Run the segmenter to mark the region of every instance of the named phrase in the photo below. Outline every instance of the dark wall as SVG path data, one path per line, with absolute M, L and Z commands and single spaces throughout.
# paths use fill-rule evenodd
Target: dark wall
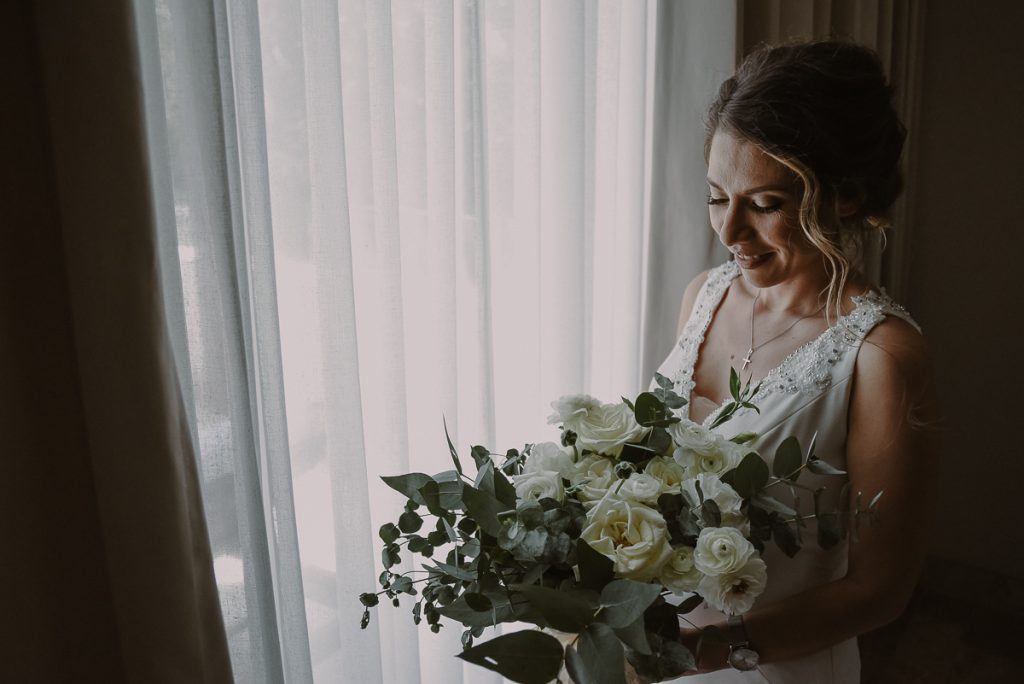
M 929 338 L 945 420 L 941 441 L 943 467 L 940 509 L 931 547 L 935 554 L 1024 578 L 1024 555 L 1020 543 L 1021 484 L 1024 480 L 1024 447 L 1020 427 L 1024 421 L 1024 362 L 1021 358 L 1024 261 L 1024 77 L 1024 4 L 1014 0 L 963 3 L 956 0 L 931 0 L 925 7 L 925 48 L 920 118 L 917 124 L 918 171 L 914 180 L 914 229 L 908 250 L 911 256 L 909 306 Z
M 78 384 L 55 183 L 47 131 L 47 117 L 31 4 L 22 1 L 0 4 L 0 71 L 4 88 L 0 119 L 0 224 L 4 238 L 0 250 L 0 450 L 0 584 L 3 588 L 3 605 L 0 614 L 0 682 L 124 681 Z

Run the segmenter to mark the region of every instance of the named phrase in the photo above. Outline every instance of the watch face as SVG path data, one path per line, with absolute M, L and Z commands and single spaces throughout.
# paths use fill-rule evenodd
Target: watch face
M 755 651 L 746 647 L 738 647 L 732 649 L 728 658 L 729 663 L 733 668 L 743 671 L 755 670 L 759 662 L 759 654 Z

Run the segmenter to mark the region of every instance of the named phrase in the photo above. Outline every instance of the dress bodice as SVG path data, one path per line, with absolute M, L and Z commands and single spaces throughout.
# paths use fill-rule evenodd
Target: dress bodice
M 816 455 L 839 469 L 846 469 L 847 418 L 851 386 L 858 350 L 873 327 L 889 316 L 896 316 L 916 325 L 907 312 L 883 293 L 871 292 L 853 298 L 854 307 L 817 337 L 796 348 L 779 365 L 767 373 L 752 401 L 760 410 L 741 409 L 715 430 L 727 437 L 750 431 L 759 436 L 752 444 L 771 466 L 775 449 L 786 437 L 795 436 L 805 451 L 813 438 Z M 840 544 L 825 552 L 816 545 L 813 521 L 803 534 L 805 545 L 793 559 L 787 557 L 773 544 L 768 545 L 763 556 L 768 568 L 768 584 L 756 605 L 765 605 L 844 576 L 847 566 L 847 544 Z M 691 684 L 770 681 L 774 683 L 859 683 L 859 659 L 855 638 L 832 647 L 800 659 L 761 666 L 761 672 L 722 671 L 680 680 Z M 676 345 L 658 370 L 673 381 L 677 394 L 689 400 L 694 386 L 694 370 L 707 330 L 729 285 L 741 270 L 732 260 L 710 271 L 697 297 L 690 316 Z M 825 487 L 821 502 L 825 507 L 836 507 L 845 478 L 804 473 L 799 482 L 812 488 Z M 701 608 L 687 617 L 699 625 L 725 621 L 724 615 L 708 608 Z M 813 514 L 812 496 L 803 496 L 796 507 L 803 514 Z M 721 405 L 703 421 L 709 427 L 721 410 Z M 688 418 L 689 404 L 680 409 L 683 417 Z

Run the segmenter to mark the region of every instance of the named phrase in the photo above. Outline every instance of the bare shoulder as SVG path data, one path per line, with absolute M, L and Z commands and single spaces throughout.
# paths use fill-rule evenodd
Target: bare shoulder
M 882 376 L 895 376 L 911 384 L 924 381 L 929 377 L 930 369 L 928 350 L 923 336 L 915 327 L 908 322 L 896 316 L 888 316 L 871 330 L 861 346 L 856 363 L 856 372 L 858 379 L 863 378 L 881 379 Z
M 679 319 L 677 329 L 677 337 L 681 335 L 683 329 L 692 312 L 697 297 L 701 288 L 708 279 L 710 269 L 704 271 L 698 275 L 689 283 L 684 292 L 681 305 Z
M 878 424 L 883 413 L 892 418 L 902 416 L 910 426 L 932 424 L 937 418 L 937 408 L 928 349 L 923 336 L 913 325 L 897 317 L 889 316 L 870 331 L 859 350 L 854 371 L 853 393 L 851 399 L 854 414 L 867 420 L 867 424 Z

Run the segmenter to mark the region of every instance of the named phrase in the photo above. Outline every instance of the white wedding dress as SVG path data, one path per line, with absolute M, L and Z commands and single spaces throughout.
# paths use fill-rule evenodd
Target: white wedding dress
M 753 444 L 770 465 L 776 447 L 786 436 L 796 436 L 805 450 L 816 433 L 816 455 L 838 468 L 845 469 L 845 449 L 851 380 L 859 347 L 867 333 L 888 315 L 901 317 L 917 327 L 904 310 L 883 294 L 871 293 L 854 298 L 855 308 L 817 338 L 796 349 L 779 366 L 769 372 L 753 401 L 761 411 L 742 409 L 716 430 L 728 438 L 747 431 L 760 434 Z M 794 660 L 762 665 L 757 671 L 741 672 L 729 669 L 675 680 L 687 684 L 715 684 L 765 682 L 776 684 L 854 684 L 860 682 L 860 661 L 856 639 L 850 639 L 832 647 Z M 757 606 L 773 603 L 800 592 L 842 577 L 847 567 L 847 546 L 845 541 L 825 552 L 817 545 L 813 520 L 803 534 L 803 549 L 791 560 L 771 542 L 763 554 L 768 568 L 767 590 L 758 598 Z M 740 268 L 732 260 L 710 271 L 677 344 L 658 370 L 674 381 L 677 394 L 689 400 L 694 384 L 693 371 L 702 342 L 717 307 L 733 279 L 739 275 Z M 834 508 L 845 478 L 802 474 L 800 484 L 827 487 L 822 499 L 823 506 Z M 704 606 L 686 617 L 699 625 L 726 621 L 725 615 Z M 813 513 L 812 497 L 804 494 L 800 506 L 803 513 Z M 721 406 L 705 419 L 704 426 L 711 425 Z M 679 411 L 687 419 L 689 405 Z M 778 496 L 785 503 L 791 503 L 787 495 Z

